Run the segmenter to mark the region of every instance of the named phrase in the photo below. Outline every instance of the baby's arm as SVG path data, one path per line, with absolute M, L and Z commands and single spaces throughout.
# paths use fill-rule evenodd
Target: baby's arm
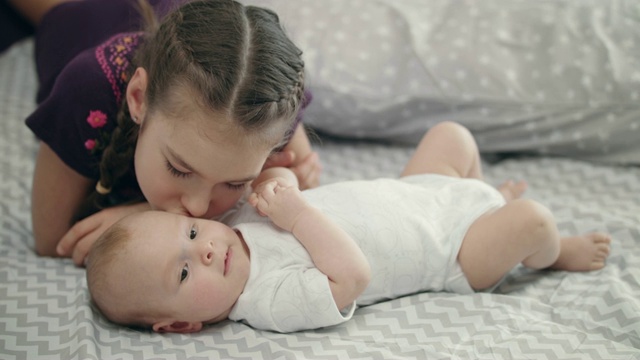
M 260 213 L 269 217 L 276 225 L 285 230 L 291 232 L 306 249 L 315 263 L 316 267 L 328 277 L 332 294 L 338 308 L 342 309 L 352 303 L 367 287 L 371 276 L 369 264 L 366 258 L 360 249 L 350 236 L 333 221 L 316 208 L 310 205 L 304 198 L 299 189 L 281 178 L 264 183 L 250 196 L 249 201 Z

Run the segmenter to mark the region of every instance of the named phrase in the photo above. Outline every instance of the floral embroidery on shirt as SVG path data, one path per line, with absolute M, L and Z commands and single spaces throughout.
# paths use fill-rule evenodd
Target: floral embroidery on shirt
M 128 71 L 133 55 L 134 50 L 138 47 L 142 33 L 130 33 L 118 34 L 109 39 L 102 45 L 97 47 L 95 53 L 98 61 L 112 88 L 115 97 L 118 104 L 120 103 L 128 81 Z
M 106 124 L 107 120 L 107 115 L 101 111 L 99 110 L 92 110 L 89 114 L 87 121 L 93 128 L 100 128 L 104 126 Z
M 93 128 L 98 130 L 98 138 L 94 139 L 89 139 L 85 141 L 84 145 L 86 149 L 90 151 L 92 155 L 99 151 L 103 150 L 109 142 L 110 138 L 110 133 L 102 130 L 102 129 L 107 123 L 108 118 L 106 114 L 99 110 L 90 110 L 88 116 L 86 120 L 89 125 Z
M 134 33 L 123 33 L 115 35 L 106 41 L 95 49 L 95 56 L 111 88 L 117 107 L 120 106 L 129 79 L 128 75 L 135 49 L 137 48 L 141 40 L 142 32 L 136 32 Z M 97 134 L 96 138 L 85 139 L 84 146 L 92 155 L 100 154 L 109 143 L 111 134 L 111 130 L 108 131 L 104 128 L 108 121 L 108 114 L 100 110 L 90 110 L 86 121 L 92 128 L 97 130 Z
M 90 150 L 90 151 L 94 149 L 96 145 L 96 140 L 94 139 L 88 139 L 90 140 L 86 140 L 84 144 L 86 149 Z

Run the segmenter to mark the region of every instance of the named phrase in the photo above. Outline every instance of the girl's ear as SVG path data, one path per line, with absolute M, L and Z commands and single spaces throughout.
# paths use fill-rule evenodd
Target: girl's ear
M 191 322 L 169 321 L 161 321 L 156 323 L 152 325 L 153 331 L 160 333 L 190 333 L 197 332 L 201 330 L 203 326 L 202 322 Z
M 141 126 L 145 117 L 147 109 L 146 98 L 146 90 L 148 82 L 148 76 L 146 71 L 143 67 L 138 67 L 128 83 L 126 93 L 126 98 L 130 114 L 134 122 Z

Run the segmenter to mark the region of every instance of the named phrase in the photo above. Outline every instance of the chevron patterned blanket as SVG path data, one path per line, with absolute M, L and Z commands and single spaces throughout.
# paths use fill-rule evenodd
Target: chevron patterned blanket
M 547 204 L 557 216 L 561 232 L 566 234 L 601 229 L 612 234 L 614 241 L 610 260 L 603 270 L 590 273 L 536 272 L 517 267 L 494 292 L 463 296 L 443 293 L 420 293 L 358 309 L 352 321 L 333 327 L 290 334 L 257 331 L 243 324 L 228 322 L 209 327 L 200 333 L 188 335 L 163 335 L 114 326 L 92 309 L 87 292 L 83 269 L 75 267 L 70 260 L 39 258 L 34 254 L 30 220 L 30 188 L 37 142 L 22 121 L 34 109 L 35 76 L 31 60 L 32 44 L 27 41 L 0 55 L 0 281 L 0 359 L 206 359 L 227 358 L 252 359 L 640 359 L 640 169 L 636 167 L 618 167 L 582 162 L 565 158 L 529 158 L 511 159 L 486 166 L 487 181 L 496 184 L 507 178 L 524 178 L 531 184 L 526 195 Z M 410 147 L 361 142 L 350 142 L 324 139 L 316 145 L 325 166 L 322 182 L 396 175 L 411 152 Z

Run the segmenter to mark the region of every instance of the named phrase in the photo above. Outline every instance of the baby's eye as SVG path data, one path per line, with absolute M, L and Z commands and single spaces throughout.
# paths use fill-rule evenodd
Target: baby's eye
M 197 228 L 196 230 L 195 226 L 192 226 L 191 230 L 190 228 L 189 238 L 192 240 L 196 238 L 197 234 Z
M 188 264 L 185 264 L 181 271 L 180 279 L 180 283 L 182 283 L 187 277 L 189 273 L 189 271 Z

